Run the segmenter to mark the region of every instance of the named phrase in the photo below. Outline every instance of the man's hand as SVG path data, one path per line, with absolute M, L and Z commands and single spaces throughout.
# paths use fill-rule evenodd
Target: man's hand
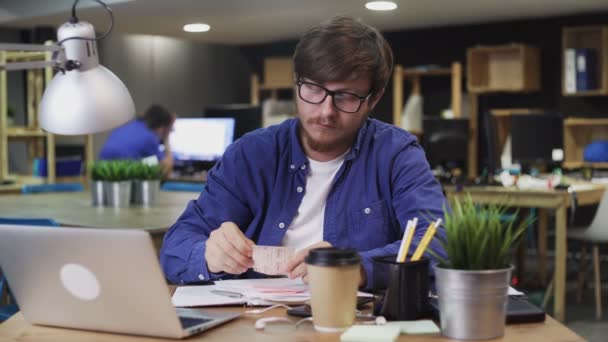
M 305 283 L 308 283 L 308 276 L 307 267 L 304 261 L 310 250 L 317 248 L 328 247 L 332 247 L 331 243 L 324 241 L 317 243 L 310 246 L 297 252 L 288 263 L 286 267 L 286 271 L 290 279 L 301 277 Z
M 235 223 L 231 222 L 223 222 L 219 228 L 211 232 L 209 238 L 206 242 L 205 258 L 207 263 L 208 270 L 213 273 L 224 272 L 231 274 L 240 274 L 244 272 L 253 265 L 252 255 L 253 247 L 256 244 L 245 236 Z

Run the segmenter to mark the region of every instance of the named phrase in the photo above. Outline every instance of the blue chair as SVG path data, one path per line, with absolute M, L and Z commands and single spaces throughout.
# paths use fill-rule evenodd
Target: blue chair
M 5 288 L 7 289 L 8 297 L 10 300 L 10 304 L 0 305 L 0 323 L 6 320 L 9 318 L 19 310 L 19 308 L 14 297 L 13 296 L 8 287 L 7 281 L 4 275 L 3 276 L 0 269 L 0 300 L 2 299 L 5 292 Z M 0 218 L 0 224 L 26 225 L 47 226 L 52 227 L 56 227 L 60 224 L 54 220 L 41 218 L 42 219 L 18 218 Z
M 193 192 L 197 192 L 199 193 L 203 191 L 205 187 L 204 183 L 181 182 L 169 181 L 162 184 L 161 189 L 163 191 L 174 191 Z
M 46 184 L 24 185 L 22 188 L 22 194 L 34 194 L 38 193 L 61 192 L 80 192 L 84 191 L 84 186 L 80 183 L 58 183 L 54 184 Z

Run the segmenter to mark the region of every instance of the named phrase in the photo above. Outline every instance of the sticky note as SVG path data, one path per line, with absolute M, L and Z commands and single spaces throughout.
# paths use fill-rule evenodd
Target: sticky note
M 286 273 L 286 264 L 293 255 L 294 253 L 293 248 L 272 246 L 254 246 L 252 258 L 254 264 L 253 269 L 257 272 L 269 275 L 282 275 Z
M 386 325 L 353 325 L 340 336 L 340 341 L 345 342 L 391 342 L 396 340 L 400 333 L 400 327 L 396 325 L 392 326 Z
M 429 334 L 440 333 L 440 328 L 431 320 L 418 320 L 414 321 L 397 321 L 387 322 L 387 326 L 399 327 L 401 334 Z

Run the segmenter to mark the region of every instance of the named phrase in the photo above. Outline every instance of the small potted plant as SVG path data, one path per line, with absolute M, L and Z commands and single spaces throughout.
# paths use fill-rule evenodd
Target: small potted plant
M 126 207 L 130 205 L 132 172 L 133 162 L 126 160 L 110 160 L 98 163 L 98 176 L 103 182 L 104 202 L 107 206 L 116 207 Z
M 485 206 L 475 205 L 469 195 L 462 201 L 455 200 L 451 211 L 445 210 L 444 222 L 445 238 L 440 240 L 447 254 L 447 259 L 442 258 L 431 251 L 440 263 L 434 267 L 435 272 L 442 334 L 450 338 L 463 339 L 492 339 L 504 335 L 507 300 L 512 268 L 511 264 L 512 248 L 530 223 L 530 218 L 517 222 L 506 214 L 506 207 L 493 205 Z
M 133 186 L 132 203 L 139 204 L 146 206 L 153 206 L 155 203 L 158 196 L 158 192 L 160 191 L 160 181 L 162 174 L 161 169 L 159 165 L 151 165 L 141 162 L 134 162 L 132 170 L 133 178 Z
M 108 161 L 99 160 L 94 162 L 90 165 L 91 171 L 91 183 L 92 204 L 95 206 L 103 206 L 105 203 L 103 187 L 104 181 L 102 173 L 102 169 L 106 166 L 103 165 Z

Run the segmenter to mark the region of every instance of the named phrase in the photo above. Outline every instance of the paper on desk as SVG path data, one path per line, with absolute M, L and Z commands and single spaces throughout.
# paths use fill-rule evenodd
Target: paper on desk
M 284 275 L 286 272 L 286 263 L 290 260 L 294 253 L 294 248 L 273 246 L 255 246 L 253 249 L 253 253 L 252 257 L 254 265 L 253 264 L 253 269 L 257 272 L 269 275 Z
M 524 293 L 515 289 L 514 288 L 509 286 L 508 291 L 508 295 L 511 296 L 519 296 L 524 295 Z
M 275 302 L 289 303 L 294 304 L 307 302 L 310 298 L 310 294 L 308 286 L 303 282 L 301 278 L 292 279 L 286 278 L 266 278 L 262 279 L 250 279 L 224 280 L 216 281 L 215 286 L 222 290 L 240 293 L 248 298 L 265 300 Z M 358 292 L 358 296 L 363 297 L 370 297 L 374 295 L 362 292 Z
M 218 289 L 216 285 L 206 285 L 204 286 L 181 286 L 176 289 L 172 297 L 172 302 L 174 306 L 179 307 L 208 306 L 215 306 L 239 304 L 243 304 L 247 303 L 247 299 L 243 298 L 233 298 L 212 293 L 211 291 Z

